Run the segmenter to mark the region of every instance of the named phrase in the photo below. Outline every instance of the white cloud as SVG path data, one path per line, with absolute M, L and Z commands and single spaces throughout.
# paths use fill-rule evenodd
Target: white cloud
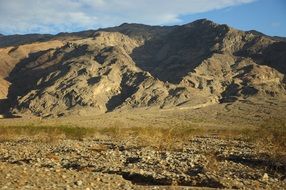
M 69 31 L 94 28 L 111 26 L 120 24 L 124 22 L 133 22 L 157 25 L 166 24 L 173 24 L 181 22 L 180 17 L 182 15 L 206 12 L 212 10 L 219 9 L 252 2 L 255 0 L 45 0 L 0 0 L 0 33 L 29 33 L 33 32 L 48 33 L 53 33 L 61 31 Z

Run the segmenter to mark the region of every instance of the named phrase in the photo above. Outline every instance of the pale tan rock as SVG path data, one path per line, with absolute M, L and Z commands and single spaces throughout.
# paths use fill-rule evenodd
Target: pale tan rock
M 56 36 L 44 42 L 36 42 L 10 47 L 0 48 L 0 99 L 6 98 L 9 89 L 8 99 L 15 103 L 11 109 L 16 113 L 31 114 L 43 117 L 59 117 L 67 115 L 87 115 L 100 114 L 117 110 L 126 110 L 135 108 L 186 109 L 199 109 L 223 102 L 233 102 L 250 98 L 273 98 L 279 101 L 286 98 L 285 79 L 286 42 L 282 41 L 278 42 L 271 37 L 263 36 L 237 30 L 225 25 L 219 25 L 207 20 L 199 20 L 192 23 L 175 27 L 155 27 L 132 24 L 125 24 L 118 27 L 79 33 L 71 35 Z

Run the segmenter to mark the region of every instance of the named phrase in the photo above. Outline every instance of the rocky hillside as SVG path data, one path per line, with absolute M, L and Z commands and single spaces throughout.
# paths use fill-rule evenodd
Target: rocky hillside
M 62 33 L 54 36 L 46 35 L 39 40 L 37 35 L 27 39 L 21 35 L 21 39 L 4 36 L 0 37 L 0 63 L 1 67 L 0 74 L 0 97 L 7 98 L 5 102 L 14 113 L 29 113 L 40 116 L 62 116 L 68 114 L 79 114 L 83 115 L 107 112 L 120 109 L 128 109 L 138 107 L 155 107 L 163 109 L 175 107 L 191 107 L 198 108 L 212 104 L 239 101 L 251 98 L 266 98 L 284 99 L 286 94 L 285 74 L 286 70 L 286 42 L 281 40 L 256 33 L 239 31 L 226 25 L 219 25 L 207 20 L 199 20 L 192 23 L 180 26 L 164 27 L 135 24 L 124 24 L 117 27 L 73 33 Z
M 39 43 L 41 42 L 34 43 L 18 46 L 13 46 L 4 48 L 0 48 L 0 66 L 1 64 L 0 73 L 0 86 L 1 86 L 0 90 L 1 94 L 0 95 L 0 99 L 2 99 L 6 97 L 8 90 L 7 88 L 8 84 L 7 78 L 16 65 L 22 61 L 24 59 L 32 55 L 32 54 L 36 54 L 42 51 L 44 51 L 53 48 L 62 46 L 64 44 L 60 41 L 48 41 L 50 42 L 45 42 Z

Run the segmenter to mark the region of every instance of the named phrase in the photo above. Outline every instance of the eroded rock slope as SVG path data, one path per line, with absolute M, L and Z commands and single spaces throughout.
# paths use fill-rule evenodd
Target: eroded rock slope
M 2 99 L 8 94 L 8 100 L 6 101 L 13 112 L 30 113 L 41 116 L 62 116 L 68 114 L 89 114 L 102 113 L 119 109 L 128 109 L 136 107 L 149 107 L 168 108 L 177 106 L 186 107 L 236 101 L 246 99 L 250 97 L 285 99 L 286 42 L 251 32 L 238 31 L 226 25 L 219 25 L 207 20 L 199 20 L 192 23 L 180 26 L 168 27 L 156 27 L 134 24 L 124 24 L 118 27 L 70 34 L 61 34 L 47 38 L 45 42 L 7 47 L 0 49 L 2 67 L 0 85 Z

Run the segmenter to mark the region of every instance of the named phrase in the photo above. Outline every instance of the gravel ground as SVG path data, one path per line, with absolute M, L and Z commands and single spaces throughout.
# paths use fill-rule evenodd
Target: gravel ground
M 0 189 L 118 189 L 256 189 L 286 189 L 286 181 L 285 177 L 286 169 L 286 165 L 277 161 L 276 162 L 270 159 L 269 155 L 262 151 L 258 151 L 255 145 L 239 139 L 223 139 L 213 136 L 207 136 L 203 137 L 195 137 L 184 144 L 182 149 L 174 151 L 159 150 L 151 147 L 144 147 L 131 143 L 126 144 L 115 140 L 101 140 L 94 138 L 88 138 L 81 140 L 72 140 L 64 139 L 51 143 L 37 141 L 27 138 L 11 141 L 0 142 Z

